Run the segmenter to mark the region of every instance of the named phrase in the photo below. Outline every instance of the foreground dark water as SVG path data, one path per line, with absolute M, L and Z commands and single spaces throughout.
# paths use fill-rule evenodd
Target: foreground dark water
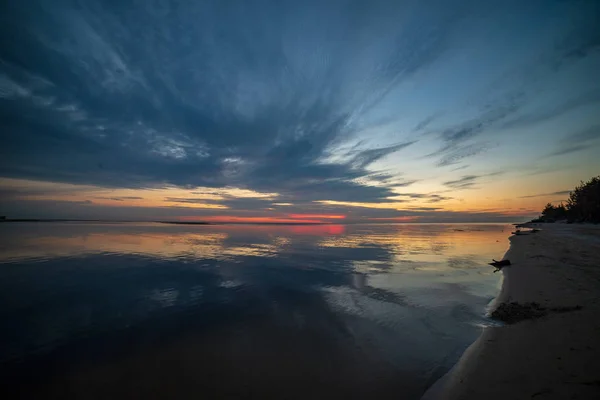
M 321 398 L 330 397 L 418 399 L 428 386 L 448 370 L 487 322 L 483 314 L 486 306 L 497 292 L 499 277 L 484 263 L 505 253 L 509 227 L 504 225 L 438 225 L 220 226 L 183 226 L 152 224 L 0 223 L 0 294 L 1 298 L 0 363 L 3 391 L 12 397 L 37 398 Z

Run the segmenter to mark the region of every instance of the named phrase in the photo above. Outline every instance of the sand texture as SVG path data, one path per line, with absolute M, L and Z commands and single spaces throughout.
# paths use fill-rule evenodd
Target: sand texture
M 600 399 L 600 226 L 559 224 L 541 224 L 541 232 L 511 237 L 511 246 L 505 257 L 513 263 L 502 270 L 505 275 L 503 286 L 494 308 L 502 307 L 498 316 L 505 321 L 506 326 L 486 328 L 481 336 L 465 353 L 457 365 L 437 386 L 435 398 L 445 399 L 499 399 L 506 400 L 533 399 L 537 400 L 564 399 Z

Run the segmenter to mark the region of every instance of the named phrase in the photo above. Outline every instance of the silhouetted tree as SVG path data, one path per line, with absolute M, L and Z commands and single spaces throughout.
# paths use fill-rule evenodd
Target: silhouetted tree
M 540 217 L 532 221 L 535 222 L 553 222 L 557 220 L 567 219 L 570 222 L 587 222 L 600 223 L 600 176 L 596 176 L 585 182 L 582 181 L 570 194 L 568 199 L 566 205 L 561 204 L 557 206 L 548 203 L 543 209 Z
M 548 222 L 553 222 L 557 220 L 562 220 L 567 219 L 567 210 L 563 204 L 556 206 L 552 205 L 551 203 L 547 203 L 547 204 L 543 210 L 542 213 L 541 221 Z
M 587 182 L 581 182 L 570 194 L 566 207 L 569 220 L 580 222 L 600 222 L 600 175 L 592 178 Z

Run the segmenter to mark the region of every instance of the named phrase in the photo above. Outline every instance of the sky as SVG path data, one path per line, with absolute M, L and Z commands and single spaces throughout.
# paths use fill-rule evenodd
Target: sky
M 592 0 L 477 1 L 473 0 L 365 1 L 94 1 L 32 0 L 25 2 L 8 1 L 0 3 L 0 214 L 12 218 L 55 218 L 259 222 L 491 222 L 520 221 L 538 215 L 545 203 L 564 201 L 576 184 L 600 173 L 600 1 Z

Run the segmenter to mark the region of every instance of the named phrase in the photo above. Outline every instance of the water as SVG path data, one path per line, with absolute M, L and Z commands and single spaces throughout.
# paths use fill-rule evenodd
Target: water
M 284 226 L 231 225 L 189 226 L 147 223 L 125 224 L 55 223 L 0 223 L 0 318 L 0 374 L 5 392 L 24 398 L 188 398 L 192 397 L 313 398 L 333 397 L 418 399 L 427 387 L 447 371 L 488 322 L 484 315 L 485 307 L 498 292 L 500 276 L 485 264 L 504 255 L 510 225 L 445 225 L 441 224 Z

